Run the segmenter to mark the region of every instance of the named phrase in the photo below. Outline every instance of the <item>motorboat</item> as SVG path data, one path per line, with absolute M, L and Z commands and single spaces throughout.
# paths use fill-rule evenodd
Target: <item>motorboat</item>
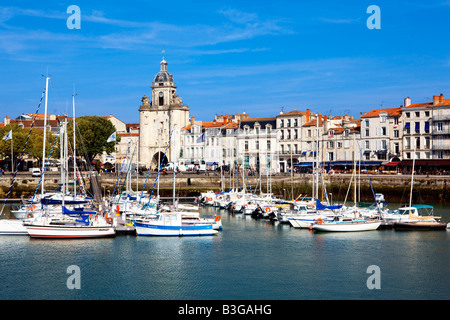
M 137 235 L 144 236 L 190 236 L 213 235 L 219 232 L 213 228 L 213 223 L 183 223 L 182 218 L 182 212 L 162 212 L 157 215 L 156 219 L 134 220 L 133 224 L 136 230 Z

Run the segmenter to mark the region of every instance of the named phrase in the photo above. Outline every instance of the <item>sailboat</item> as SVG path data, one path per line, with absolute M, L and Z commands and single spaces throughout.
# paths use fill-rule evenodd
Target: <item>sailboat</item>
M 355 178 L 354 185 L 354 206 L 352 210 L 354 217 L 349 217 L 345 215 L 341 216 L 337 216 L 333 221 L 329 222 L 325 222 L 321 219 L 318 219 L 312 227 L 313 230 L 323 232 L 349 232 L 370 231 L 377 230 L 381 224 L 381 220 L 362 219 L 358 217 L 359 213 L 359 209 L 357 205 L 356 180 L 356 156 L 354 159 L 354 166 L 352 180 Z M 354 141 L 355 143 L 355 136 Z
M 73 210 L 66 208 L 65 203 L 65 198 L 63 195 L 61 208 L 59 214 L 49 214 L 47 211 L 31 220 L 25 220 L 23 224 L 31 238 L 62 239 L 111 237 L 115 235 L 115 229 L 113 225 L 113 219 L 108 216 L 104 217 L 95 211 L 87 211 L 81 208 Z M 64 156 L 61 162 L 61 171 L 67 172 L 67 150 L 68 146 L 67 131 L 67 117 L 65 121 L 61 126 L 63 130 L 60 134 L 62 152 Z M 42 184 L 46 168 L 48 164 L 44 164 L 42 174 Z M 45 138 L 44 141 L 44 155 L 43 159 L 45 159 Z M 47 103 L 45 107 L 47 111 Z
M 401 214 L 396 217 L 397 218 L 393 224 L 393 228 L 396 230 L 422 230 L 426 231 L 431 230 L 444 230 L 447 228 L 447 224 L 440 221 L 441 217 L 437 217 L 433 216 L 433 207 L 429 205 L 412 205 L 412 198 L 414 177 L 415 163 L 415 149 L 414 154 L 412 167 L 411 180 L 411 186 L 410 193 L 409 206 L 407 207 L 400 208 L 399 211 Z M 430 209 L 430 214 L 426 216 L 419 215 L 418 209 Z M 405 213 L 407 213 L 407 219 L 405 219 Z
M 188 236 L 211 235 L 218 233 L 216 229 L 220 229 L 222 228 L 220 215 L 213 219 L 200 219 L 200 216 L 191 212 L 178 210 L 175 195 L 175 183 L 176 171 L 174 167 L 173 174 L 173 199 L 172 206 L 163 210 L 159 210 L 156 214 L 156 218 L 133 220 L 133 224 L 136 230 L 137 235 L 146 236 Z M 176 150 L 174 141 L 174 146 L 173 150 Z

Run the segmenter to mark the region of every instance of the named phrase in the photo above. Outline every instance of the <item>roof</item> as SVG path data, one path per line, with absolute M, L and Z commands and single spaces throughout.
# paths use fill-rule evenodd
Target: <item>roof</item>
M 202 127 L 202 129 L 209 128 L 220 128 L 230 123 L 224 122 L 198 122 L 196 121 L 195 125 L 201 125 Z M 190 124 L 182 128 L 184 130 L 190 130 L 192 126 L 192 124 Z
M 377 117 L 381 114 L 380 113 L 386 112 L 389 116 L 400 116 L 402 108 L 398 107 L 394 108 L 388 108 L 378 109 L 374 109 L 368 112 L 361 116 L 361 118 Z
M 277 115 L 277 117 L 287 116 L 302 115 L 306 115 L 306 112 L 297 110 L 293 110 L 293 111 L 288 112 Z
M 256 123 L 258 123 L 263 127 L 269 124 L 274 128 L 276 127 L 276 117 L 263 117 L 259 118 L 248 118 L 240 122 L 241 126 L 241 127 L 246 126 L 253 128 Z
M 450 106 L 450 99 L 445 99 L 441 102 L 439 102 L 435 104 L 432 103 L 434 102 L 418 103 L 411 104 L 408 106 L 403 108 L 406 108 L 404 109 L 411 108 L 430 107 L 449 106 Z

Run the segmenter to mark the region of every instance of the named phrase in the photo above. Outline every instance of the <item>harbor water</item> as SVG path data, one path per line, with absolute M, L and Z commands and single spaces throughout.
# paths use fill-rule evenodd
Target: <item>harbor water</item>
M 202 207 L 202 214 L 218 213 L 222 216 L 223 230 L 214 236 L 193 237 L 150 237 L 123 235 L 108 239 L 72 240 L 47 240 L 31 239 L 27 236 L 0 236 L 0 268 L 1 272 L 0 299 L 5 300 L 80 300 L 107 300 L 111 299 L 138 300 L 303 300 L 365 299 L 402 300 L 408 299 L 431 300 L 445 300 L 450 298 L 450 255 L 449 251 L 450 231 L 405 231 L 383 230 L 366 232 L 324 233 L 295 229 L 285 224 L 263 220 L 255 220 L 248 216 L 208 207 Z M 450 207 L 435 205 L 435 214 L 450 223 Z M 73 275 L 73 265 L 78 269 L 77 287 L 71 287 L 70 282 Z M 377 289 L 368 285 L 375 277 L 378 284 Z M 375 275 L 373 267 L 378 271 Z

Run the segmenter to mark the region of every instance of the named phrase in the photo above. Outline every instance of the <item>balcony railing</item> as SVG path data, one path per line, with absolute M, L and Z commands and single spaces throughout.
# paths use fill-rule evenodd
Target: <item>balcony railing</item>
M 444 144 L 440 145 L 434 145 L 432 146 L 432 150 L 450 150 L 450 144 Z
M 432 120 L 435 121 L 449 121 L 450 119 L 450 114 L 447 114 L 443 115 L 436 115 L 432 117 Z
M 434 129 L 432 132 L 433 135 L 450 135 L 450 128 L 445 128 L 441 129 Z

